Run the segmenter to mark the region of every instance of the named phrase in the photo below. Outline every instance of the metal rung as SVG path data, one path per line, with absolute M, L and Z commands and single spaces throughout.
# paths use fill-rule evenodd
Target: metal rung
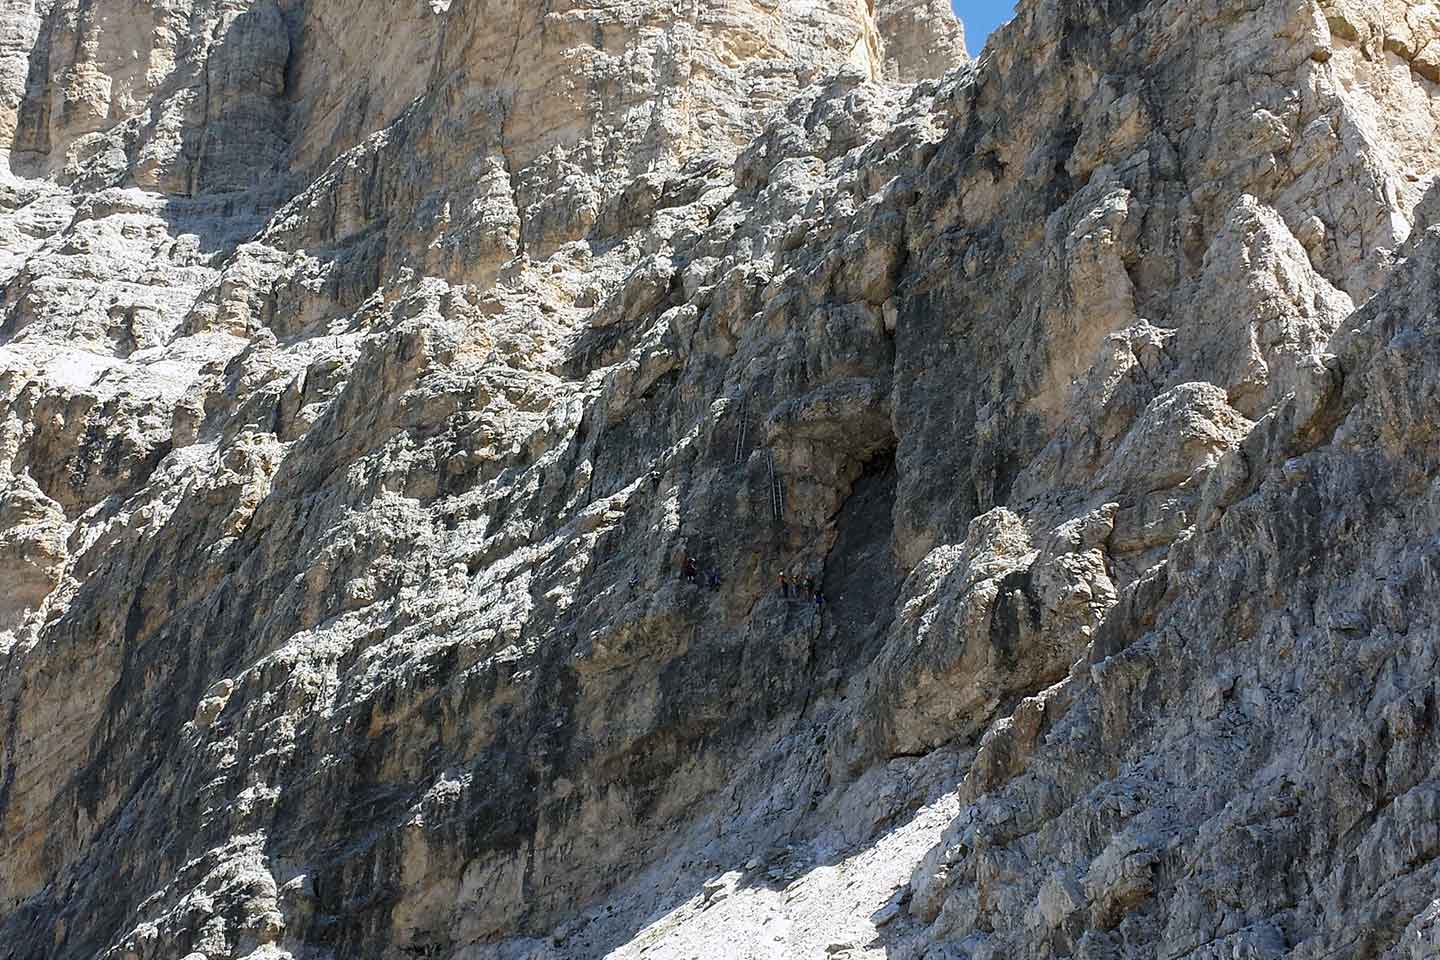
M 772 512 L 772 519 L 779 520 L 784 515 L 784 493 L 783 480 L 777 476 L 775 465 L 775 457 L 773 449 L 769 454 L 769 465 L 770 497 Z

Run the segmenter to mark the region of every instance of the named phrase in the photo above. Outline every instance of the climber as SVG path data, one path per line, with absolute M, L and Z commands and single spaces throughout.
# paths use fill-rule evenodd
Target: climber
M 698 570 L 693 558 L 687 556 L 684 561 L 682 567 L 683 576 L 686 581 L 690 583 L 695 583 L 698 575 Z
M 821 611 L 825 603 L 825 598 L 822 590 L 817 589 L 814 594 L 814 601 L 817 612 Z
M 654 487 L 658 488 L 662 480 L 662 474 L 657 470 L 653 470 L 649 472 L 648 477 Z
M 813 578 L 807 576 L 804 579 L 804 598 L 808 599 L 812 597 L 814 593 L 814 583 Z
M 789 590 L 789 586 L 786 574 L 782 571 L 779 575 L 779 584 L 781 596 L 788 599 L 790 594 Z

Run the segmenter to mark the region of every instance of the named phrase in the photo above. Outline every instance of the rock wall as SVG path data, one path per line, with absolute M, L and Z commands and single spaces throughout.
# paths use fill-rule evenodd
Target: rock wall
M 0 958 L 260 958 L 833 956 L 911 958 L 1419 958 L 1440 952 L 1432 799 L 1435 790 L 1437 256 L 1435 10 L 1406 0 L 1025 0 L 978 65 L 965 61 L 962 29 L 928 4 L 852 0 L 610 3 L 61 0 L 0 6 L 0 124 L 10 143 L 0 223 Z
M 882 0 L 875 8 L 876 25 L 884 42 L 884 75 L 887 79 L 911 82 L 940 76 L 968 58 L 963 24 L 953 16 L 950 0 Z

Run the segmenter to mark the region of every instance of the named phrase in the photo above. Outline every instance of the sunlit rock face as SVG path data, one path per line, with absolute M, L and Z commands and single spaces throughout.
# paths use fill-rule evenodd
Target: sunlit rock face
M 967 59 L 964 25 L 952 15 L 950 0 L 882 0 L 874 4 L 876 24 L 884 40 L 883 72 L 886 77 L 904 82 L 913 82 L 941 75 Z
M 181 0 L 0 3 L 0 886 L 0 960 L 811 957 L 890 958 L 1422 958 L 1440 953 L 1435 846 L 1439 342 L 1435 9 L 1399 0 L 1093 3 L 1026 0 L 973 64 L 947 4 L 901 0 L 549 0 Z

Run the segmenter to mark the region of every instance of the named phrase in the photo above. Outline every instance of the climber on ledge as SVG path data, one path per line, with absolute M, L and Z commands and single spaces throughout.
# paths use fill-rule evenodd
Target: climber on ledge
M 687 556 L 683 562 L 682 567 L 682 573 L 685 581 L 692 584 L 696 582 L 698 574 L 698 570 L 694 560 L 692 557 Z

